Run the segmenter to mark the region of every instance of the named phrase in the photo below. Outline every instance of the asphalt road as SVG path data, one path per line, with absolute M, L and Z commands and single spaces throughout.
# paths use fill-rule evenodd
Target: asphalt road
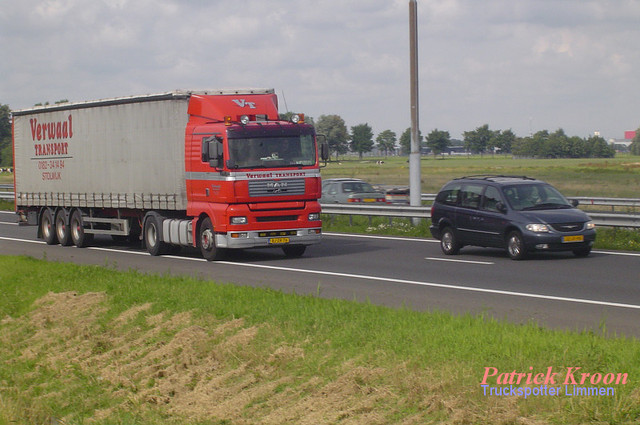
M 36 227 L 17 226 L 14 213 L 0 212 L 0 255 L 27 255 L 50 260 L 113 266 L 124 270 L 133 269 L 146 272 L 193 275 L 219 281 L 259 287 L 268 287 L 301 294 L 315 294 L 323 297 L 365 301 L 393 307 L 403 306 L 420 310 L 446 310 L 457 314 L 479 313 L 519 323 L 531 321 L 554 328 L 600 332 L 603 322 L 609 334 L 640 337 L 640 253 L 594 251 L 588 258 L 576 258 L 570 253 L 538 254 L 527 261 L 512 261 L 500 250 L 465 247 L 457 257 L 443 256 L 436 240 L 332 234 L 325 234 L 322 243 L 308 248 L 304 257 L 287 260 L 279 249 L 248 250 L 231 254 L 225 261 L 211 263 L 204 261 L 194 249 L 183 249 L 176 255 L 153 257 L 138 247 L 114 244 L 109 238 L 97 239 L 93 247 L 81 249 L 73 247 L 48 246 L 35 238 Z

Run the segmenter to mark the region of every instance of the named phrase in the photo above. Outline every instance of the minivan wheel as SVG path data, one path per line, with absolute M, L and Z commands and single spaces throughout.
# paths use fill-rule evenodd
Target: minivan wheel
M 445 255 L 457 255 L 461 247 L 453 231 L 450 227 L 446 227 L 442 232 L 440 244 L 441 249 Z
M 507 240 L 506 249 L 508 254 L 511 259 L 516 260 L 520 260 L 525 259 L 527 255 L 526 248 L 523 241 L 522 236 L 518 231 L 514 231 L 509 234 Z

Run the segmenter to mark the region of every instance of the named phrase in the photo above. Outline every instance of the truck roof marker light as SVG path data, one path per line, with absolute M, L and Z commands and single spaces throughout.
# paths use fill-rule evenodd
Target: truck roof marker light
M 247 115 L 242 115 L 240 118 L 240 122 L 244 125 L 248 124 L 250 120 L 250 117 Z
M 224 116 L 224 122 L 226 126 L 231 126 L 232 124 L 232 117 L 227 115 L 228 116 Z
M 293 114 L 291 118 L 291 122 L 295 123 L 293 124 L 304 123 L 305 119 L 304 114 Z

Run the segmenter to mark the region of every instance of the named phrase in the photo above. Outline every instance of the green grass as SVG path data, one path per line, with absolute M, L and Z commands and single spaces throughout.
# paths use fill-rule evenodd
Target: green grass
M 6 172 L 2 172 L 4 173 L 0 173 L 0 184 L 13 184 L 13 174 L 8 173 Z
M 595 423 L 625 424 L 640 421 L 640 341 L 588 332 L 551 331 L 532 323 L 521 325 L 503 323 L 488 317 L 394 309 L 340 300 L 332 300 L 186 278 L 149 275 L 90 266 L 54 263 L 29 258 L 0 256 L 0 424 L 75 423 L 197 424 L 316 423 L 463 423 L 494 424 L 517 423 Z M 546 397 L 518 398 L 484 397 L 479 386 L 485 367 L 495 367 L 504 372 L 554 369 L 562 373 L 571 365 L 592 373 L 628 373 L 629 383 L 617 386 L 614 397 Z
M 524 175 L 544 180 L 555 186 L 567 196 L 638 197 L 638 187 L 640 187 L 640 156 L 618 155 L 614 158 L 602 159 L 516 159 L 509 156 L 480 156 L 463 157 L 457 156 L 441 158 L 421 157 L 421 193 L 435 193 L 449 180 L 466 175 L 485 174 Z M 363 179 L 371 183 L 386 184 L 409 185 L 409 167 L 407 157 L 369 158 L 362 160 L 353 157 L 349 157 L 336 161 L 330 162 L 321 172 L 323 178 L 344 177 L 354 177 Z M 376 164 L 379 159 L 384 159 L 384 164 Z

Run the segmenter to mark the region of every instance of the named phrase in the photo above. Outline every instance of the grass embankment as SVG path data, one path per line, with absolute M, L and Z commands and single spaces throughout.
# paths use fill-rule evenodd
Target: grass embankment
M 144 275 L 133 271 L 125 273 L 99 267 L 52 263 L 28 258 L 0 256 L 0 410 L 0 424 L 90 423 L 95 424 L 133 423 L 156 424 L 265 424 L 302 423 L 391 424 L 460 423 L 495 424 L 636 423 L 640 418 L 640 341 L 549 330 L 534 325 L 503 324 L 488 318 L 398 310 L 340 300 L 330 300 L 192 279 Z M 568 367 L 582 367 L 581 372 L 628 374 L 627 384 L 614 385 L 614 396 L 568 396 L 563 386 L 560 396 L 485 396 L 480 385 L 486 367 L 495 367 L 501 372 L 546 372 L 549 367 L 564 378 Z

